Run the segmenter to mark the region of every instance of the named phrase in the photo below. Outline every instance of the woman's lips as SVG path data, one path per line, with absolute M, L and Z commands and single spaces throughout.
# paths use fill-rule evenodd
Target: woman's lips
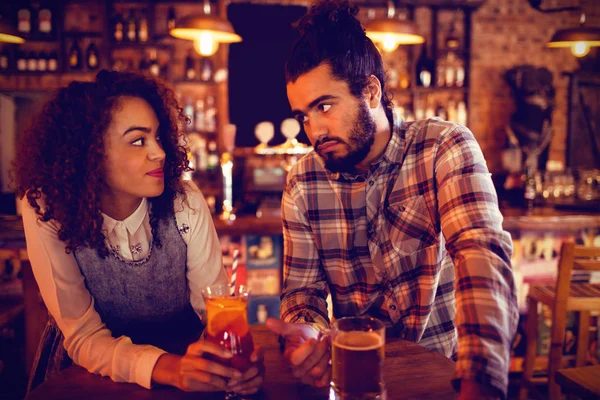
M 151 171 L 147 173 L 149 175 L 156 178 L 163 178 L 164 176 L 164 170 L 162 169 L 157 169 L 152 171 Z

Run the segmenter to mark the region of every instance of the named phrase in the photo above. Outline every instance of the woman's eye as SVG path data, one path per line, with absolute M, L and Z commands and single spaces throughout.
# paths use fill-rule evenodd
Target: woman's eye
M 322 112 L 326 112 L 331 108 L 331 104 L 320 104 L 319 107 Z
M 136 140 L 131 143 L 132 145 L 137 146 L 143 146 L 144 144 L 144 139 L 142 138 L 140 138 Z

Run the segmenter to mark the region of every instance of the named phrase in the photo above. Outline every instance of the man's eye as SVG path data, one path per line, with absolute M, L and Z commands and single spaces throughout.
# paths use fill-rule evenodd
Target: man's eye
M 308 120 L 308 116 L 306 115 L 297 115 L 295 118 L 301 123 L 306 123 Z
M 319 108 L 322 112 L 326 112 L 331 108 L 331 104 L 321 104 L 318 106 Z
M 131 143 L 132 145 L 137 146 L 143 146 L 145 141 L 144 140 L 143 138 L 140 138 L 136 140 Z

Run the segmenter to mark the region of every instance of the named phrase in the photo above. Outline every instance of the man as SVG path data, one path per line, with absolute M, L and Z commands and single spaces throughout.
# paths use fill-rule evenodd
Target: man
M 326 296 L 331 292 L 334 316 L 369 315 L 385 322 L 391 334 L 413 341 L 456 360 L 455 386 L 463 399 L 497 398 L 506 396 L 510 345 L 518 319 L 515 291 L 510 263 L 512 248 L 510 236 L 502 230 L 496 194 L 482 154 L 471 132 L 466 127 L 436 119 L 405 123 L 393 116 L 391 102 L 384 92 L 384 73 L 381 57 L 355 17 L 357 10 L 345 1 L 331 0 L 315 4 L 299 23 L 301 36 L 294 45 L 286 63 L 287 95 L 295 117 L 301 122 L 315 150 L 299 161 L 290 172 L 282 202 L 284 242 L 284 285 L 281 308 L 281 320 L 270 319 L 267 326 L 285 339 L 285 354 L 292 365 L 294 374 L 307 384 L 326 387 L 330 378 L 330 342 L 319 339 L 319 332 L 328 327 Z

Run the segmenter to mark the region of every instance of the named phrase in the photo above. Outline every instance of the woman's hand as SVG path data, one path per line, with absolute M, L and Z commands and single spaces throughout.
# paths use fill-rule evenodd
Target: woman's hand
M 209 354 L 226 359 L 232 358 L 232 353 L 211 342 L 200 340 L 189 345 L 185 356 L 179 356 L 167 353 L 162 355 L 158 360 L 152 372 L 152 379 L 154 383 L 171 385 L 185 391 L 221 391 L 230 390 L 226 381 L 232 379 L 250 388 L 255 386 L 258 373 L 251 374 L 255 366 L 252 367 L 244 374 L 230 367 L 225 366 L 217 362 L 206 359 L 203 355 Z M 260 381 L 259 386 L 262 381 L 262 375 Z
M 227 390 L 244 395 L 248 395 L 253 394 L 259 391 L 262 385 L 265 371 L 264 364 L 264 355 L 261 347 L 256 348 L 251 356 L 250 360 L 252 364 L 243 374 L 240 378 L 234 378 L 229 381 Z

